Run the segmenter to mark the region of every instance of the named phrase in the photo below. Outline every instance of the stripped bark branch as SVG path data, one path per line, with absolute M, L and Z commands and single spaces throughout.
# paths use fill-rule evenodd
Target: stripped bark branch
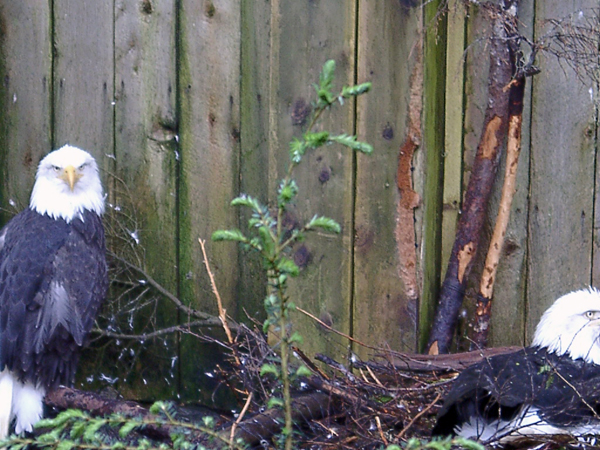
M 506 14 L 505 10 L 494 13 L 489 9 L 493 26 L 493 35 L 490 46 L 490 67 L 488 91 L 488 104 L 485 115 L 483 130 L 463 204 L 456 235 L 445 278 L 441 290 L 436 313 L 431 330 L 428 348 L 430 354 L 448 353 L 464 295 L 467 280 L 479 243 L 489 199 L 496 174 L 500 156 L 508 125 L 508 110 L 509 94 L 504 88 L 509 85 L 514 71 L 508 44 L 510 37 L 516 34 L 516 18 Z M 515 6 L 516 2 L 507 2 L 505 8 Z
M 481 279 L 477 301 L 473 340 L 474 348 L 486 348 L 488 339 L 494 284 L 509 221 L 512 202 L 516 191 L 517 171 L 521 145 L 521 135 L 524 91 L 525 85 L 525 75 L 514 79 L 510 87 L 508 139 L 507 146 L 505 176 L 502 190 L 500 203 L 495 226 L 489 247 Z

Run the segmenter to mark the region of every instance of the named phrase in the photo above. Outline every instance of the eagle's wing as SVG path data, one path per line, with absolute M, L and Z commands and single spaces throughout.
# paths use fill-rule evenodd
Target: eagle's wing
M 516 415 L 524 401 L 532 397 L 532 383 L 523 383 L 524 377 L 532 375 L 535 371 L 527 355 L 527 348 L 514 353 L 503 355 L 497 355 L 465 369 L 456 380 L 443 405 L 438 414 L 438 419 L 433 431 L 433 435 L 453 435 L 456 429 L 474 418 L 483 418 L 486 422 L 500 419 L 509 420 Z
M 438 414 L 438 421 L 433 431 L 433 435 L 449 435 L 465 424 L 478 422 L 484 424 L 499 422 L 507 423 L 525 415 L 530 410 L 534 410 L 541 420 L 555 427 L 569 427 L 588 422 L 593 417 L 597 418 L 600 402 L 600 367 L 564 356 L 557 356 L 539 348 L 527 348 L 514 353 L 492 357 L 466 369 L 457 379 Z
M 76 353 L 92 325 L 97 311 L 106 291 L 107 283 L 103 233 L 100 219 L 94 214 L 87 214 L 84 221 L 76 220 L 69 224 L 62 220 L 55 220 L 27 209 L 13 218 L 6 226 L 4 245 L 0 251 L 0 367 L 6 366 L 23 379 L 34 379 L 46 385 L 67 384 L 71 382 L 77 360 Z

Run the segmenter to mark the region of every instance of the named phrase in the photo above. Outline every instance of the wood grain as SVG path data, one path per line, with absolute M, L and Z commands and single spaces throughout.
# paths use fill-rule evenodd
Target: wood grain
M 229 204 L 239 191 L 239 171 L 240 95 L 239 90 L 240 68 L 240 0 L 199 1 L 180 0 L 178 40 L 179 51 L 177 68 L 179 97 L 179 153 L 180 157 L 178 222 L 179 226 L 179 297 L 189 305 L 200 310 L 216 314 L 217 307 L 204 266 L 198 240 L 200 238 L 207 240 L 207 251 L 225 309 L 234 317 L 238 308 L 242 306 L 238 301 L 236 288 L 238 277 L 238 246 L 209 242 L 214 230 L 238 227 L 238 212 Z M 181 395 L 194 398 L 202 396 L 210 402 L 212 392 L 210 371 L 215 368 L 217 347 L 209 347 L 194 336 L 183 336 L 181 342 Z
M 532 336 L 533 330 L 543 311 L 559 296 L 571 290 L 582 288 L 590 282 L 594 210 L 594 166 L 596 157 L 595 140 L 596 129 L 595 106 L 586 87 L 580 83 L 575 73 L 569 69 L 563 70 L 555 58 L 547 56 L 538 61 L 542 72 L 536 76 L 533 88 L 531 136 L 531 161 L 528 280 L 527 287 L 528 298 L 527 325 L 528 337 Z M 564 17 L 574 12 L 574 5 L 570 2 L 551 0 L 536 3 L 536 34 L 544 33 L 547 19 Z M 598 5 L 592 1 L 579 1 L 576 6 L 590 8 Z
M 415 350 L 418 316 L 418 304 L 406 296 L 405 288 L 399 278 L 400 262 L 395 239 L 397 205 L 400 199 L 396 181 L 399 151 L 408 133 L 407 124 L 409 109 L 408 95 L 411 75 L 420 43 L 419 29 L 421 9 L 409 8 L 393 1 L 360 2 L 358 33 L 359 37 L 357 66 L 359 79 L 373 82 L 373 91 L 358 100 L 357 132 L 360 137 L 374 146 L 374 152 L 370 157 L 357 159 L 356 204 L 356 227 L 354 263 L 355 298 L 353 308 L 353 334 L 358 340 L 372 344 Z M 364 357 L 369 357 L 365 349 L 353 349 Z M 415 190 L 421 194 L 421 185 L 417 184 Z M 384 47 L 379 42 L 387 42 Z
M 116 162 L 115 203 L 124 214 L 118 214 L 116 220 L 137 232 L 139 243 L 129 241 L 132 250 L 127 257 L 133 260 L 133 251 L 139 257 L 138 264 L 165 288 L 176 294 L 178 288 L 177 255 L 177 186 L 178 160 L 176 101 L 176 16 L 175 1 L 164 0 L 146 4 L 133 0 L 119 0 L 115 6 L 115 123 L 115 152 Z M 159 339 L 144 344 L 144 357 L 152 360 L 153 364 L 143 364 L 129 375 L 127 398 L 173 398 L 179 391 L 179 364 L 174 364 L 168 353 L 177 355 L 179 337 L 175 334 L 165 340 Z M 186 319 L 180 318 L 176 308 L 162 297 L 158 296 L 155 304 L 151 303 L 136 315 L 136 327 L 141 327 L 150 321 L 158 328 L 166 328 Z M 129 218 L 135 218 L 134 223 L 127 223 Z
M 52 67 L 51 40 L 51 21 L 49 4 L 41 5 L 34 0 L 26 0 L 18 2 L 1 2 L 0 7 L 0 22 L 2 26 L 0 77 L 3 81 L 0 85 L 0 97 L 2 104 L 0 115 L 0 184 L 2 203 L 0 217 L 4 223 L 17 212 L 29 205 L 29 198 L 38 163 L 43 156 L 50 151 L 52 144 L 51 118 Z
M 355 14 L 355 1 L 314 2 L 305 0 L 283 0 L 271 3 L 270 14 L 271 32 L 269 54 L 268 91 L 260 93 L 263 105 L 268 108 L 266 157 L 268 162 L 268 199 L 270 204 L 275 204 L 277 187 L 284 176 L 290 162 L 289 141 L 306 130 L 311 111 L 311 104 L 316 95 L 313 85 L 318 79 L 323 64 L 329 59 L 336 60 L 335 89 L 354 82 Z M 350 331 L 350 319 L 353 219 L 353 166 L 354 156 L 351 151 L 338 145 L 331 145 L 308 153 L 293 175 L 299 187 L 298 198 L 285 215 L 286 227 L 300 227 L 316 214 L 333 218 L 342 226 L 341 236 L 324 233 L 311 233 L 306 240 L 293 248 L 291 256 L 301 269 L 300 275 L 289 283 L 292 301 L 343 332 Z M 308 353 L 321 352 L 338 355 L 346 354 L 347 342 L 321 328 L 309 319 L 296 314 L 294 329 L 305 337 L 305 349 Z M 325 114 L 317 127 L 337 133 L 353 133 L 353 102 L 349 100 L 344 107 L 335 106 L 332 111 Z M 264 64 L 259 60 L 254 64 Z

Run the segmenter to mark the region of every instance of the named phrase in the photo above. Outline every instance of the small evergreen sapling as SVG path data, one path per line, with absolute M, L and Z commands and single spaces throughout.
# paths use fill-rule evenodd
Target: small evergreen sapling
M 231 205 L 249 208 L 251 212 L 247 234 L 237 229 L 216 231 L 212 236 L 213 241 L 237 241 L 260 255 L 267 274 L 268 292 L 264 303 L 267 317 L 264 323 L 264 331 L 269 330 L 280 338 L 278 346 L 281 365 L 265 364 L 261 370 L 261 375 L 270 374 L 281 381 L 281 397 L 272 397 L 268 406 L 281 406 L 284 410 L 285 423 L 282 432 L 286 449 L 292 449 L 292 403 L 290 395 L 290 384 L 299 377 L 309 375 L 310 371 L 302 365 L 292 373 L 290 365 L 290 357 L 292 345 L 301 343 L 301 335 L 291 331 L 290 313 L 296 308 L 287 291 L 288 279 L 299 275 L 299 268 L 289 256 L 292 247 L 295 243 L 304 239 L 307 231 L 320 230 L 331 233 L 340 233 L 341 227 L 335 220 L 323 216 L 315 215 L 301 227 L 290 231 L 283 226 L 283 220 L 286 210 L 297 197 L 299 188 L 292 176 L 294 168 L 300 163 L 307 152 L 326 145 L 337 143 L 361 153 L 370 154 L 373 149 L 369 144 L 357 140 L 356 136 L 344 134 L 333 134 L 327 131 L 314 131 L 315 126 L 323 113 L 337 103 L 343 105 L 344 101 L 370 91 L 371 83 L 365 83 L 354 86 L 344 86 L 338 94 L 334 94 L 333 87 L 335 64 L 334 60 L 329 60 L 324 65 L 319 78 L 319 83 L 315 85 L 316 95 L 311 118 L 305 132 L 299 137 L 295 137 L 290 144 L 290 162 L 285 176 L 279 184 L 277 192 L 277 207 L 273 212 L 263 203 L 256 198 L 243 194 L 233 200 Z

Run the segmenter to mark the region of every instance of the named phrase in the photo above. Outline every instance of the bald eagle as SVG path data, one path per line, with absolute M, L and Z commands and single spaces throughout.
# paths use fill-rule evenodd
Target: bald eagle
M 515 353 L 493 356 L 464 370 L 455 381 L 439 412 L 433 435 L 458 435 L 478 440 L 484 443 L 506 443 L 526 437 L 545 435 L 569 435 L 580 440 L 591 439 L 593 435 L 600 435 L 600 292 L 591 288 L 570 293 L 558 299 L 543 315 L 536 329 L 532 345 Z
M 69 385 L 73 382 L 79 351 L 83 345 L 106 293 L 108 284 L 104 233 L 101 217 L 104 210 L 104 196 L 95 160 L 89 153 L 71 146 L 65 146 L 43 157 L 39 165 L 29 207 L 11 219 L 0 232 L 0 438 L 6 437 L 13 419 L 16 434 L 30 430 L 43 414 L 43 401 L 46 391 L 59 385 Z

